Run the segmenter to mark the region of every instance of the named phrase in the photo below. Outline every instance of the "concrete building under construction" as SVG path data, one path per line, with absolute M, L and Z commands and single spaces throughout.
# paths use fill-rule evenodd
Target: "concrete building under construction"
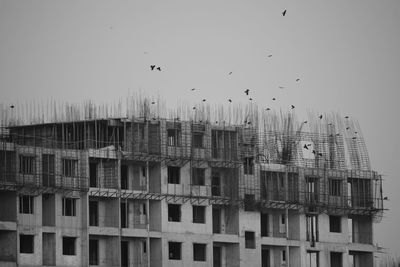
M 177 266 L 292 266 L 373 267 L 376 248 L 373 237 L 373 223 L 380 220 L 383 209 L 381 176 L 371 169 L 363 138 L 357 124 L 353 121 L 333 115 L 328 119 L 296 123 L 293 115 L 261 115 L 253 113 L 232 124 L 205 117 L 164 119 L 157 116 L 96 117 L 92 115 L 79 119 L 36 123 L 20 122 L 11 116 L 0 130 L 0 266 Z

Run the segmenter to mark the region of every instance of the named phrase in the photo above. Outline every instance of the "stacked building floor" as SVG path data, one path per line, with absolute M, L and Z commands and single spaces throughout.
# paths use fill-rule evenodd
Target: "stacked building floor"
M 345 145 L 338 137 L 302 134 L 296 139 L 282 139 L 282 133 L 264 133 L 247 125 L 230 125 L 176 120 L 135 118 L 119 119 L 90 120 L 10 126 L 1 130 L 0 149 L 0 266 L 6 266 L 211 266 L 215 267 L 236 266 L 293 266 L 372 267 L 377 248 L 374 244 L 373 223 L 378 221 L 383 208 L 382 201 L 381 176 L 365 166 L 359 154 L 355 155 L 351 140 Z M 285 157 L 285 150 L 289 146 L 291 155 Z

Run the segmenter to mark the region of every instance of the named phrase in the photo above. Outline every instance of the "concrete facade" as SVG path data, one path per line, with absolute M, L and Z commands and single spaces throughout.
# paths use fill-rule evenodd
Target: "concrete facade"
M 212 266 L 216 267 L 235 266 L 292 266 L 373 267 L 376 249 L 373 238 L 373 222 L 376 214 L 382 211 L 382 202 L 380 176 L 373 171 L 329 168 L 325 165 L 305 166 L 291 162 L 286 163 L 266 161 L 259 158 L 260 149 L 253 138 L 246 138 L 248 128 L 228 126 L 194 125 L 190 122 L 144 121 L 105 120 L 100 122 L 89 121 L 75 124 L 72 134 L 68 130 L 72 124 L 11 127 L 8 135 L 2 137 L 0 145 L 0 160 L 3 167 L 0 172 L 0 266 Z M 35 130 L 35 138 L 14 138 L 23 132 L 30 137 Z M 52 132 L 51 139 L 43 141 Z M 71 146 L 72 142 L 83 144 Z M 70 136 L 85 136 L 80 139 Z

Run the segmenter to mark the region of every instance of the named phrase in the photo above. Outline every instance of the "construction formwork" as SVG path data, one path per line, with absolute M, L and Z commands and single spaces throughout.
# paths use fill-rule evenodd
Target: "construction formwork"
M 364 213 L 377 213 L 382 210 L 381 177 L 370 169 L 369 162 L 361 132 L 354 138 L 321 130 L 321 125 L 314 133 L 304 132 L 304 124 L 296 129 L 290 115 L 281 119 L 283 123 L 264 124 L 264 128 L 247 124 L 241 125 L 215 124 L 208 122 L 137 118 L 126 119 L 120 118 L 100 119 L 21 126 L 11 126 L 2 130 L 0 159 L 2 163 L 0 178 L 2 189 L 27 190 L 37 194 L 60 190 L 73 191 L 89 191 L 90 196 L 147 199 L 180 199 L 217 204 L 243 205 L 247 202 L 260 207 L 264 205 L 306 209 L 316 209 L 321 212 Z M 161 170 L 168 166 L 187 168 L 190 179 L 190 184 L 169 183 L 165 186 L 151 179 L 153 170 Z M 121 178 L 121 170 L 132 163 L 142 167 L 142 183 L 127 186 Z M 199 176 L 224 178 L 224 189 L 218 184 L 206 183 Z M 97 181 L 92 181 L 89 176 L 91 163 L 96 165 Z M 198 174 L 192 169 L 206 169 L 205 173 Z M 328 186 L 337 187 L 336 192 L 329 192 Z M 312 187 L 313 192 L 306 191 Z

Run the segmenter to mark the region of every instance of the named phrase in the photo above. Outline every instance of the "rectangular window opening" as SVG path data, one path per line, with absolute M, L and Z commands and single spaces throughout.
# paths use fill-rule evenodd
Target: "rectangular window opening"
M 193 209 L 193 223 L 205 223 L 205 206 L 195 206 L 194 204 Z
M 76 177 L 77 175 L 77 165 L 78 161 L 73 159 L 63 159 L 63 175 L 66 177 Z
M 180 184 L 180 167 L 170 166 L 168 166 L 168 183 L 171 184 Z
M 244 200 L 244 210 L 247 211 L 254 211 L 255 209 L 255 195 L 253 194 L 245 194 L 244 197 L 245 197 Z
M 20 253 L 34 254 L 34 235 L 20 235 Z
M 181 260 L 181 243 L 179 242 L 170 242 L 168 243 L 169 247 L 169 259 L 172 260 Z
M 244 174 L 247 175 L 253 175 L 254 173 L 254 158 L 252 157 L 245 157 L 244 160 Z
M 193 185 L 197 185 L 204 186 L 205 184 L 205 169 L 203 168 L 193 168 L 192 171 L 192 183 Z
M 99 251 L 98 240 L 96 239 L 90 239 L 89 242 L 89 264 L 92 265 L 98 265 L 99 263 L 99 254 L 98 249 Z
M 338 252 L 330 252 L 330 264 L 331 262 L 330 266 L 333 267 L 342 267 L 342 253 Z
M 65 216 L 76 216 L 76 199 L 72 198 L 63 198 L 62 201 L 62 215 Z
M 24 195 L 19 197 L 19 212 L 25 214 L 33 214 L 34 212 L 34 197 L 32 196 Z
M 206 244 L 200 244 L 194 243 L 193 246 L 193 260 L 196 261 L 206 261 Z
M 180 139 L 181 133 L 180 129 L 169 129 L 167 130 L 168 140 L 168 146 L 180 146 Z
M 68 237 L 64 236 L 63 239 L 63 244 L 62 242 L 63 248 L 63 255 L 76 255 L 76 247 L 75 240 L 76 242 L 76 237 Z
M 173 222 L 180 222 L 181 220 L 181 205 L 177 204 L 168 204 L 168 221 Z
M 89 201 L 89 226 L 98 226 L 98 202 L 96 201 Z
M 26 156 L 20 155 L 19 160 L 20 158 L 20 173 L 23 174 L 34 174 L 35 172 L 35 157 L 33 156 Z
M 342 186 L 341 180 L 337 179 L 329 179 L 329 195 L 334 196 L 341 196 L 341 184 Z
M 249 231 L 245 231 L 245 248 L 250 249 L 255 249 L 256 245 L 255 247 L 255 232 Z
M 341 218 L 340 216 L 336 216 L 330 215 L 329 218 L 329 224 L 330 232 L 340 233 L 341 231 Z
M 196 148 L 203 148 L 203 141 L 204 133 L 195 132 L 192 136 L 193 140 L 192 139 L 193 143 L 193 147 Z

